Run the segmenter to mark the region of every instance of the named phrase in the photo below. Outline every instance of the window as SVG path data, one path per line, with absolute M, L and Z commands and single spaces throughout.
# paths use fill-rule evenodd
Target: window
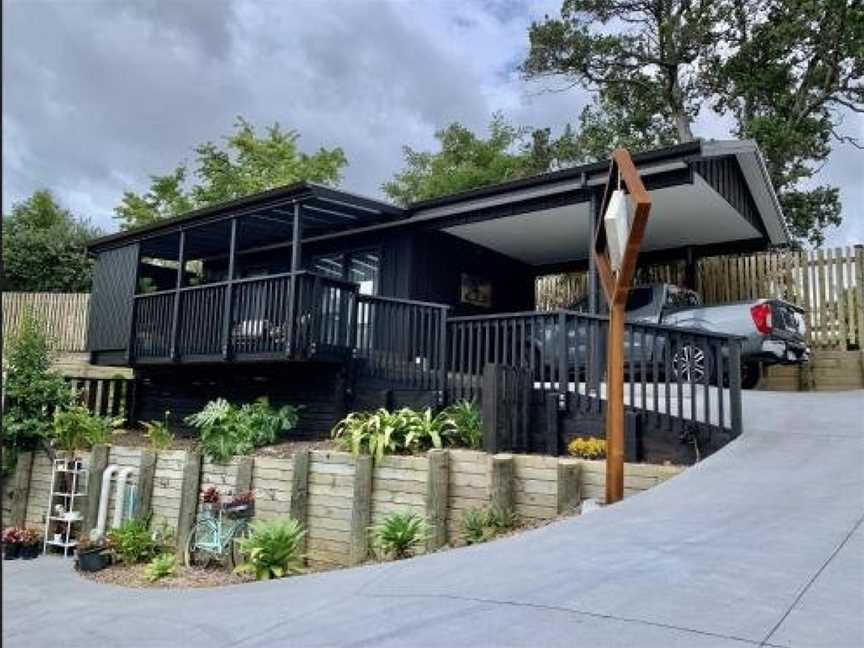
M 346 253 L 337 253 L 318 256 L 313 259 L 311 265 L 312 271 L 326 276 L 349 281 L 359 284 L 359 293 L 370 295 L 377 294 L 378 290 L 380 263 L 380 254 L 376 251 L 365 250 Z

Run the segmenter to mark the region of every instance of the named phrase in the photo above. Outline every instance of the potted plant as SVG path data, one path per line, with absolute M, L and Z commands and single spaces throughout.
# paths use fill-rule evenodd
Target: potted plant
M 223 513 L 233 518 L 250 518 L 254 516 L 255 510 L 255 494 L 254 490 L 234 495 L 231 501 L 223 504 Z
M 91 540 L 85 537 L 78 540 L 76 550 L 77 566 L 79 570 L 86 572 L 94 572 L 99 571 L 107 567 L 111 564 L 111 555 L 106 544 L 103 540 Z
M 21 540 L 20 557 L 25 560 L 37 558 L 41 552 L 42 540 L 42 536 L 38 531 L 31 529 L 23 529 L 21 535 Z
M 203 516 L 213 516 L 218 509 L 221 500 L 221 496 L 215 486 L 211 486 L 201 491 L 201 511 Z
M 11 560 L 16 559 L 20 556 L 20 552 L 22 544 L 22 530 L 14 527 L 6 527 L 2 533 L 3 555 L 4 560 Z

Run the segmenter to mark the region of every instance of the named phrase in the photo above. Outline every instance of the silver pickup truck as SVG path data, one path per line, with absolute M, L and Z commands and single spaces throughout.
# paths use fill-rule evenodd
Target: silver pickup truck
M 806 343 L 804 313 L 800 307 L 779 299 L 757 299 L 712 306 L 704 306 L 698 293 L 668 284 L 657 284 L 634 288 L 629 296 L 626 308 L 628 321 L 636 323 L 656 324 L 743 337 L 741 360 L 742 366 L 742 387 L 751 388 L 757 384 L 760 376 L 759 365 L 804 363 L 809 359 L 809 349 Z M 573 306 L 575 310 L 584 310 L 584 302 Z M 625 355 L 629 355 L 631 349 L 625 349 Z

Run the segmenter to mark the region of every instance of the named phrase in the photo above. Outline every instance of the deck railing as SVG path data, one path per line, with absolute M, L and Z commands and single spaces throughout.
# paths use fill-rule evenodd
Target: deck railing
M 357 284 L 305 272 L 299 272 L 235 280 L 135 296 L 131 348 L 134 362 L 211 361 L 230 358 L 247 359 L 303 359 L 319 353 L 350 353 L 354 345 Z
M 563 310 L 547 313 L 536 312 L 453 318 L 448 320 L 450 398 L 476 399 L 479 395 L 484 367 L 489 363 L 522 368 L 527 372 L 536 390 L 542 393 L 556 392 L 563 395 L 580 411 L 599 415 L 605 408 L 605 356 L 608 320 L 604 317 Z M 625 405 L 654 417 L 655 424 L 683 431 L 687 425 L 707 430 L 722 429 L 738 434 L 741 429 L 740 392 L 740 341 L 739 337 L 648 324 L 628 323 L 625 328 Z
M 364 370 L 371 376 L 398 382 L 409 388 L 434 390 L 443 392 L 446 388 L 446 326 L 448 307 L 432 303 L 364 295 L 358 295 L 356 338 L 356 356 L 364 361 Z

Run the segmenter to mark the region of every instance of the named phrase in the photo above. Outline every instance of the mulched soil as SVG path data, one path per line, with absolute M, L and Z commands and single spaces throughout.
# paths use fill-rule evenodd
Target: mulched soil
M 83 577 L 95 582 L 133 588 L 151 588 L 170 589 L 203 588 L 240 584 L 254 581 L 254 575 L 248 574 L 235 574 L 228 570 L 219 567 L 205 568 L 189 568 L 178 565 L 175 575 L 166 577 L 154 582 L 149 581 L 145 574 L 146 564 L 128 566 L 120 564 L 116 564 L 97 572 L 77 572 Z
M 254 455 L 279 458 L 289 458 L 299 451 L 304 450 L 336 450 L 337 447 L 332 440 L 304 441 L 285 439 L 274 444 L 256 449 Z M 117 430 L 112 437 L 112 444 L 117 446 L 138 447 L 148 447 L 151 443 L 141 430 L 129 429 L 131 430 Z M 186 450 L 195 448 L 198 442 L 196 437 L 179 437 L 174 440 L 169 450 Z

